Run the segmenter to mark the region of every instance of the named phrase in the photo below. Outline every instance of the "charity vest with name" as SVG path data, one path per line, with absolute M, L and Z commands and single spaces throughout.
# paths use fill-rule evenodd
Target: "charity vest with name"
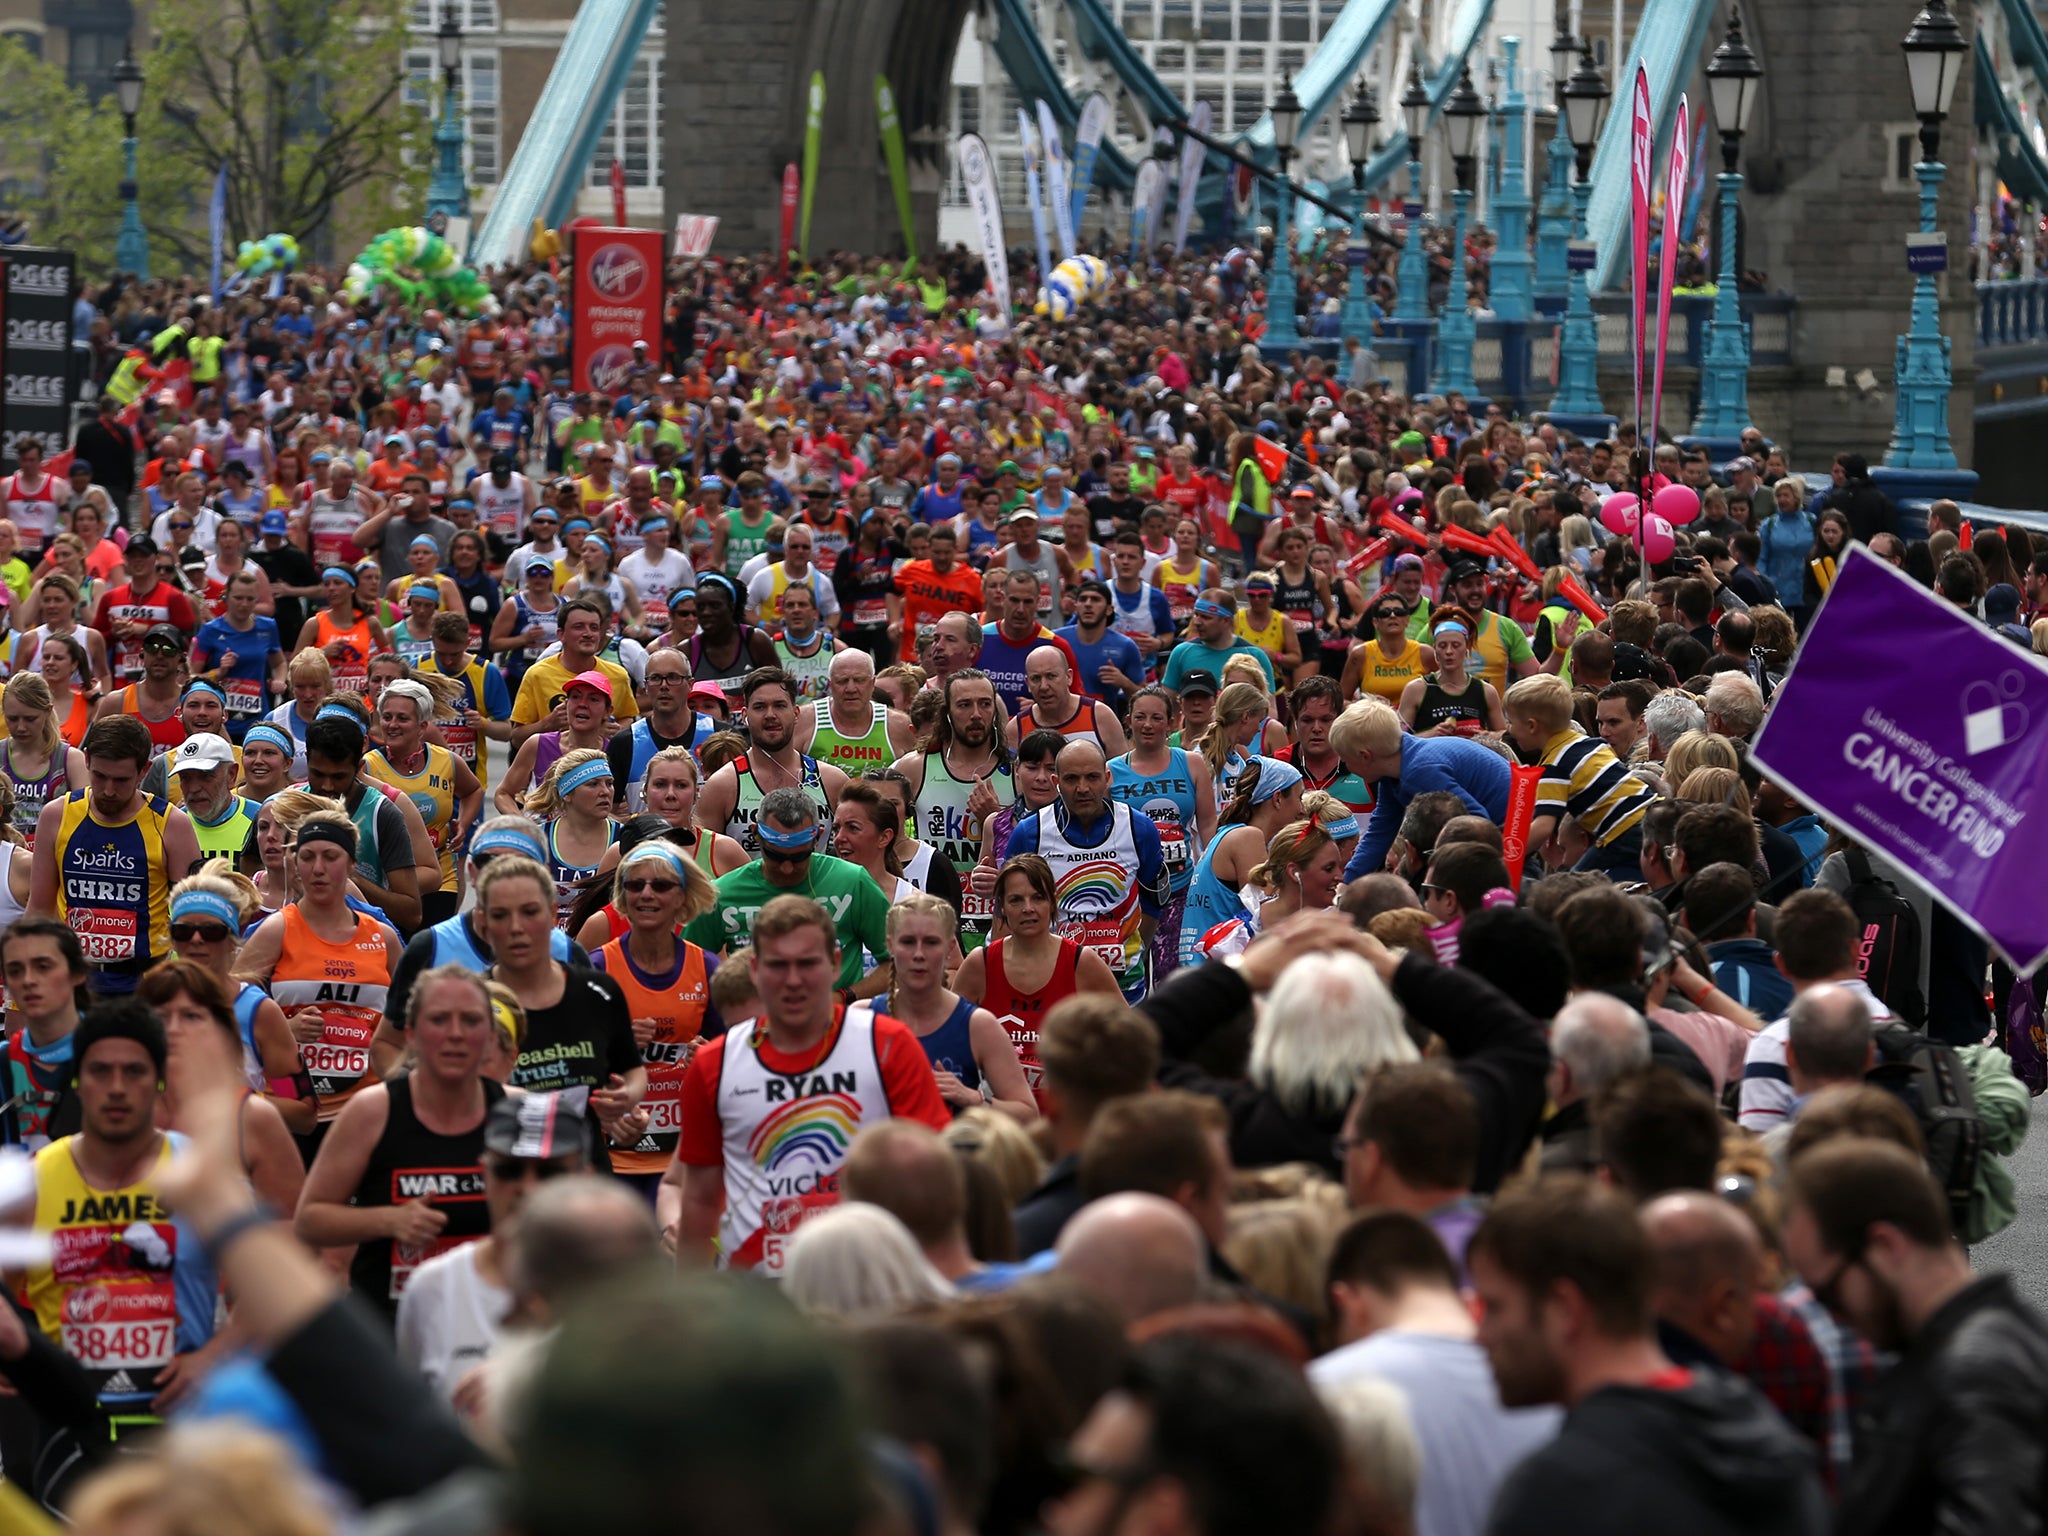
M 859 1128 L 889 1118 L 891 1111 L 877 1050 L 872 1009 L 849 1005 L 829 1054 L 806 1070 L 786 1075 L 764 1065 L 758 1053 L 760 1031 L 735 1031 L 726 1037 L 715 1098 L 722 1134 L 726 1205 L 720 1229 L 722 1263 L 779 1277 L 794 1233 L 806 1218 L 839 1203 L 839 1172 Z
M 360 913 L 354 933 L 341 943 L 331 943 L 314 932 L 296 903 L 283 908 L 284 932 L 280 956 L 273 970 L 269 991 L 288 1019 L 302 1010 L 317 1010 L 323 1023 L 319 1041 L 301 1046 L 302 1057 L 320 1101 L 320 1120 L 332 1120 L 348 1099 L 374 1078 L 369 1047 L 385 1010 L 390 964 L 379 923 Z
M 1056 890 L 1055 932 L 1097 952 L 1126 988 L 1142 983 L 1141 911 L 1137 878 L 1139 863 L 1130 805 L 1117 800 L 1109 806 L 1114 822 L 1099 847 L 1081 847 L 1069 842 L 1055 806 L 1038 813 L 1038 851 L 1051 867 Z
M 50 1264 L 27 1271 L 24 1293 L 44 1333 L 90 1373 L 105 1407 L 146 1412 L 159 1373 L 179 1352 L 201 1346 L 213 1333 L 215 1280 L 194 1235 L 180 1226 L 152 1188 L 154 1176 L 184 1144 L 184 1137 L 167 1132 L 157 1161 L 140 1181 L 117 1190 L 90 1187 L 77 1167 L 72 1136 L 48 1145 L 35 1155 L 35 1228 L 51 1235 Z
M 92 812 L 91 791 L 82 789 L 67 797 L 57 832 L 58 917 L 76 932 L 89 965 L 139 967 L 169 951 L 168 911 L 163 834 L 170 807 L 161 797 L 143 796 L 130 820 L 112 825 L 99 821 Z

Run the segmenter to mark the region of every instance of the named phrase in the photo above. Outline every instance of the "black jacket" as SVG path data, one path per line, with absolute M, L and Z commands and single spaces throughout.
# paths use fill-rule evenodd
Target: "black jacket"
M 1487 1525 L 1491 1536 L 1819 1536 L 1828 1519 L 1811 1451 L 1751 1385 L 1716 1370 L 1699 1370 L 1682 1388 L 1610 1387 L 1595 1392 L 1570 1410 L 1557 1439 L 1532 1453 L 1501 1484 Z
M 1066 1154 L 1052 1164 L 1038 1187 L 1020 1202 L 1013 1214 L 1019 1259 L 1028 1258 L 1053 1246 L 1065 1223 L 1086 1203 L 1079 1186 L 1078 1154 Z
M 2015 1293 L 2009 1277 L 2001 1273 L 1976 1280 L 1934 1314 L 1868 1400 L 1856 1433 L 1857 1456 L 1837 1508 L 1836 1531 L 1857 1536 L 1957 1536 L 1984 1531 L 2002 1536 L 2038 1536 L 2048 1518 L 2048 1323 Z
M 1879 532 L 1898 532 L 1898 514 L 1893 502 L 1868 476 L 1849 478 L 1844 484 L 1830 492 L 1826 505 L 1843 513 L 1848 518 L 1852 538 L 1867 544 Z
M 1473 1189 L 1489 1193 L 1520 1159 L 1534 1135 L 1544 1106 L 1549 1050 L 1540 1024 L 1479 975 L 1410 953 L 1396 970 L 1392 991 L 1409 1016 L 1444 1039 L 1456 1072 L 1473 1094 L 1479 1111 L 1480 1145 Z M 1237 971 L 1217 960 L 1174 973 L 1138 1006 L 1159 1028 L 1162 1047 L 1161 1083 L 1207 1094 L 1223 1102 L 1231 1121 L 1230 1151 L 1237 1167 L 1260 1167 L 1293 1161 L 1309 1162 L 1333 1176 L 1342 1176 L 1333 1145 L 1346 1109 L 1298 1114 L 1284 1107 L 1272 1092 L 1249 1081 L 1216 1077 L 1189 1061 L 1206 1037 L 1250 1009 L 1251 994 Z

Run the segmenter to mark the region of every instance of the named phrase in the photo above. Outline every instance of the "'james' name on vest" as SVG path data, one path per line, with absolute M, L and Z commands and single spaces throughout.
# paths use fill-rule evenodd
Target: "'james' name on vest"
M 169 1210 L 149 1192 L 139 1194 L 119 1193 L 86 1196 L 81 1200 L 67 1198 L 58 1217 L 58 1225 L 65 1226 L 95 1223 L 123 1224 L 172 1220 Z

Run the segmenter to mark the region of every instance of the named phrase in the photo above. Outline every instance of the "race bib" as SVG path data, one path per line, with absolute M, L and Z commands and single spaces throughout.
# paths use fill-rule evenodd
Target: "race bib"
M 851 623 L 856 627 L 879 627 L 887 624 L 887 603 L 885 598 L 865 599 L 856 600 L 851 611 Z
M 765 1201 L 762 1208 L 761 1257 L 755 1268 L 756 1272 L 777 1279 L 781 1277 L 790 1246 L 799 1227 L 806 1221 L 840 1203 L 835 1177 L 829 1191 Z
M 116 963 L 134 959 L 138 949 L 139 926 L 138 914 L 130 909 L 82 907 L 71 904 L 67 913 L 71 927 L 78 934 L 84 955 L 89 962 Z
M 476 1240 L 471 1237 L 452 1237 L 440 1236 L 418 1245 L 393 1242 L 390 1267 L 389 1298 L 394 1301 L 400 1298 L 413 1273 L 421 1266 L 433 1258 Z
M 1184 829 L 1179 826 L 1160 821 L 1155 823 L 1159 836 L 1164 867 L 1170 874 L 1177 874 L 1190 866 L 1189 847 Z
M 349 1079 L 359 1078 L 367 1072 L 370 1060 L 368 1048 L 319 1044 L 301 1046 L 302 1059 L 309 1074 L 318 1077 Z
M 225 683 L 226 712 L 229 716 L 253 718 L 261 714 L 265 707 L 264 685 L 260 680 L 232 678 Z

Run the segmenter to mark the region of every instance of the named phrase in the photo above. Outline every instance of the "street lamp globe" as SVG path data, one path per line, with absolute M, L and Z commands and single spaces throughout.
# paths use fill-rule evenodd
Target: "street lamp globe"
M 1579 65 L 1564 87 L 1564 101 L 1568 136 L 1582 164 L 1588 161 L 1598 141 L 1610 95 L 1608 84 L 1593 59 L 1590 45 L 1582 48 Z
M 436 35 L 439 62 L 444 74 L 452 76 L 461 63 L 462 31 L 460 24 L 452 9 L 445 11 Z
M 119 110 L 129 122 L 129 136 L 133 136 L 132 123 L 140 109 L 144 80 L 143 70 L 132 56 L 132 43 L 112 70 L 112 77 Z
M 1732 174 L 1736 168 L 1740 141 L 1756 101 L 1764 71 L 1756 55 L 1742 34 L 1739 9 L 1731 4 L 1727 32 L 1705 69 L 1716 122 L 1721 136 L 1725 168 Z
M 1403 124 L 1409 143 L 1409 158 L 1419 158 L 1431 110 L 1431 103 L 1428 93 L 1421 80 L 1418 67 L 1411 63 L 1410 75 L 1400 101 Z
M 1487 107 L 1474 88 L 1467 65 L 1461 72 L 1459 80 L 1445 106 L 1446 134 L 1451 155 L 1462 180 L 1466 174 L 1465 163 L 1476 159 L 1477 142 L 1482 122 L 1487 117 Z
M 1569 30 L 1561 28 L 1549 46 L 1549 56 L 1553 89 L 1560 92 L 1569 76 L 1580 48 L 1579 42 Z
M 1275 145 L 1283 159 L 1291 155 L 1295 147 L 1303 113 L 1302 107 L 1290 85 L 1284 84 L 1270 107 Z
M 1348 157 L 1355 170 L 1362 170 L 1371 152 L 1373 131 L 1380 119 L 1376 96 L 1370 82 L 1362 80 L 1342 119 Z
M 1947 117 L 1967 46 L 1961 30 L 1945 0 L 1928 0 L 1900 45 L 1906 56 L 1914 110 L 1921 123 L 1921 139 L 1927 160 L 1935 159 L 1941 121 Z

